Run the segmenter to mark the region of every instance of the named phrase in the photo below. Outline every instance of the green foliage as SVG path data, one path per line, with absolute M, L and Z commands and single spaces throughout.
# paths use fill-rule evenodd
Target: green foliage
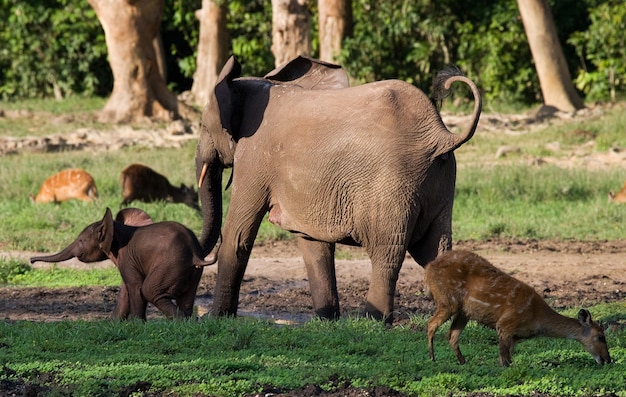
M 237 56 L 243 67 L 242 75 L 262 76 L 274 68 L 274 58 L 271 52 L 272 34 L 271 1 L 253 0 L 246 1 L 238 0 L 229 2 L 229 17 L 227 26 L 231 40 L 232 53 Z
M 400 78 L 427 90 L 434 74 L 446 63 L 455 63 L 479 84 L 487 101 L 531 104 L 541 101 L 541 91 L 516 3 L 508 0 L 478 0 L 469 5 L 464 1 L 403 0 L 387 2 L 367 0 L 353 0 L 354 27 L 351 35 L 345 39 L 339 61 L 344 65 L 355 82 L 366 82 L 388 78 Z M 0 98 L 26 98 L 74 95 L 106 95 L 113 86 L 103 31 L 93 10 L 85 0 L 64 0 L 20 2 L 15 0 L 0 0 L 0 94 Z M 623 90 L 625 73 L 623 27 L 626 13 L 624 3 L 613 0 L 550 0 L 550 4 L 567 62 L 580 90 L 592 100 L 617 97 Z M 261 76 L 273 69 L 271 2 L 258 0 L 236 0 L 228 2 L 227 25 L 232 53 L 239 57 L 244 68 L 243 74 Z M 201 1 L 166 0 L 161 32 L 165 48 L 169 87 L 177 92 L 190 89 L 196 65 L 199 23 L 194 13 L 201 5 Z M 312 56 L 316 56 L 319 45 L 316 2 L 310 2 Z
M 24 275 L 28 273 L 32 270 L 30 266 L 17 259 L 9 258 L 11 259 L 4 259 L 0 258 L 0 285 L 13 283 L 16 277 Z
M 447 63 L 451 62 L 452 51 L 456 38 L 452 35 L 456 21 L 456 16 L 452 15 L 445 3 L 427 0 L 409 0 L 386 2 L 367 0 L 353 0 L 354 23 L 353 34 L 344 40 L 340 62 L 354 79 L 361 83 L 390 78 L 398 78 L 419 85 L 425 90 L 429 87 L 434 73 Z
M 519 395 L 536 394 L 570 396 L 608 394 L 625 395 L 626 385 L 623 375 L 626 358 L 626 335 L 623 329 L 608 330 L 607 337 L 614 363 L 600 368 L 577 342 L 557 339 L 533 339 L 519 344 L 513 357 L 513 365 L 508 368 L 499 368 L 495 331 L 470 323 L 460 340 L 469 363 L 460 367 L 445 338 L 445 328 L 435 336 L 438 361 L 429 362 L 425 334 L 412 326 L 387 328 L 384 324 L 366 319 L 344 319 L 334 322 L 313 320 L 298 326 L 277 326 L 265 321 L 242 318 L 204 318 L 199 321 L 174 321 L 160 320 L 115 322 L 109 321 L 85 322 L 0 322 L 0 358 L 4 366 L 0 374 L 0 381 L 7 382 L 23 379 L 54 394 L 114 396 L 142 386 L 145 393 L 152 394 L 231 396 L 259 394 L 267 384 L 285 392 L 309 384 L 319 384 L 326 392 L 333 392 L 342 384 L 357 387 L 385 386 L 412 395 L 436 396 L 446 394 L 456 395 L 480 391 L 500 395 Z M 595 313 L 601 311 L 600 321 L 623 321 L 626 315 L 623 304 L 612 304 L 590 309 Z M 417 329 L 423 329 L 427 318 L 419 317 L 412 320 Z
M 467 73 L 469 77 L 473 79 L 481 89 L 486 100 L 497 100 L 504 102 L 536 103 L 540 96 L 540 90 L 532 58 L 516 3 L 509 1 L 497 1 L 486 7 L 476 7 L 481 10 L 480 15 L 472 11 L 459 25 L 458 34 L 459 40 L 457 60 L 458 66 Z
M 590 11 L 591 24 L 586 31 L 576 32 L 570 38 L 568 42 L 575 46 L 582 63 L 581 67 L 576 78 L 577 87 L 585 93 L 589 99 L 616 99 L 616 91 L 623 91 L 626 84 L 626 40 L 623 35 L 626 28 L 626 4 L 621 1 L 612 1 L 601 4 Z M 593 65 L 587 66 L 585 60 L 589 61 Z
M 102 30 L 93 10 L 86 1 L 68 0 L 42 1 L 32 1 L 0 0 L 0 40 L 3 44 L 0 48 L 0 98 L 27 98 L 51 96 L 63 97 L 77 93 L 89 95 L 106 93 L 112 86 L 112 79 L 106 59 L 107 51 Z

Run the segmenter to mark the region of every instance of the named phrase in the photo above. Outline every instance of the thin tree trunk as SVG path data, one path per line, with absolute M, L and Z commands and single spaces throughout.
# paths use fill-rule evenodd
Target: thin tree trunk
M 104 30 L 114 82 L 112 94 L 100 115 L 100 120 L 106 122 L 134 122 L 149 119 L 171 120 L 179 117 L 179 106 L 176 96 L 168 89 L 159 69 L 157 56 L 154 45 L 159 30 L 164 7 L 163 0 L 88 0 L 95 11 Z
M 553 106 L 562 111 L 574 111 L 584 107 L 583 102 L 577 93 L 573 84 L 558 37 L 550 9 L 547 0 L 517 0 L 518 6 L 535 65 L 540 83 L 545 105 Z
M 159 32 L 153 41 L 153 45 L 156 57 L 158 69 L 159 69 L 159 73 L 164 81 L 167 82 L 167 69 L 165 51 L 164 46 L 160 32 Z
M 308 8 L 309 0 L 272 0 L 272 45 L 271 49 L 275 59 L 275 66 L 279 66 L 291 60 L 300 55 L 310 55 L 311 51 L 310 28 L 310 20 Z
M 344 38 L 351 34 L 352 24 L 352 4 L 351 0 L 318 0 L 319 29 L 320 49 L 320 59 L 329 62 L 335 62 L 342 48 L 342 43 Z
M 202 8 L 196 11 L 195 15 L 200 22 L 198 53 L 196 71 L 194 74 L 194 81 L 191 89 L 192 101 L 198 105 L 203 106 L 206 104 L 211 93 L 214 88 L 217 78 L 221 69 L 227 60 L 229 47 L 227 27 L 226 28 L 227 16 L 227 1 L 216 2 L 215 0 L 202 0 Z

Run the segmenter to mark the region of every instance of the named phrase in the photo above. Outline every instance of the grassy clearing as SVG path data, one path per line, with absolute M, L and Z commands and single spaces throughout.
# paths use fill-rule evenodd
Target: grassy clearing
M 357 318 L 335 322 L 312 321 L 297 327 L 280 327 L 260 320 L 207 318 L 200 321 L 176 322 L 157 320 L 146 322 L 0 322 L 0 382 L 15 382 L 22 379 L 39 386 L 44 395 L 113 395 L 142 390 L 189 395 L 196 393 L 225 396 L 259 393 L 267 384 L 283 390 L 315 383 L 330 391 L 344 382 L 357 387 L 384 385 L 416 396 L 459 395 L 480 391 L 501 395 L 544 393 L 550 395 L 593 395 L 612 394 L 625 397 L 626 333 L 622 325 L 626 319 L 624 302 L 590 308 L 596 320 L 617 326 L 608 328 L 607 337 L 614 364 L 600 368 L 576 342 L 541 338 L 519 344 L 510 368 L 499 368 L 494 332 L 475 325 L 469 326 L 460 342 L 469 363 L 461 368 L 444 339 L 445 326 L 436 337 L 437 363 L 429 362 L 425 336 L 426 317 L 415 318 L 410 326 L 389 329 L 378 323 Z M 559 139 L 565 149 L 584 143 L 576 128 L 594 133 L 598 150 L 626 146 L 626 114 L 618 107 L 600 118 L 593 118 L 577 124 L 557 124 L 514 136 L 507 135 L 479 134 L 457 153 L 459 166 L 453 228 L 455 240 L 478 239 L 496 236 L 547 239 L 623 239 L 626 208 L 606 204 L 607 191 L 620 188 L 626 175 L 620 166 L 599 172 L 588 169 L 563 169 L 552 166 L 528 167 L 522 155 L 495 161 L 494 154 L 499 145 L 518 145 L 525 155 L 547 155 L 542 145 Z M 1 250 L 56 251 L 71 243 L 84 227 L 101 218 L 107 205 L 116 211 L 120 204 L 119 173 L 130 162 L 142 162 L 167 175 L 172 183 L 191 183 L 196 179 L 193 161 L 195 146 L 192 142 L 181 149 L 149 149 L 139 147 L 112 152 L 73 152 L 0 156 L 0 246 Z M 114 269 L 82 271 L 34 270 L 18 259 L 0 260 L 0 284 L 42 286 L 119 285 L 119 276 Z M 94 205 L 75 202 L 34 206 L 28 198 L 50 173 L 69 167 L 85 167 L 95 178 L 102 198 Z M 140 204 L 156 220 L 178 220 L 199 234 L 202 221 L 198 213 L 184 205 Z M 264 221 L 258 240 L 287 239 L 289 235 Z M 44 132 L 45 126 L 20 119 L 15 135 Z M 0 117 L 0 130 L 11 131 L 11 126 Z M 69 112 L 81 112 L 79 104 L 68 104 Z M 33 109 L 54 112 L 35 103 Z M 229 191 L 224 196 L 227 207 Z
M 600 117 L 594 117 L 572 124 L 557 123 L 540 129 L 536 128 L 517 136 L 497 135 L 492 132 L 480 134 L 457 152 L 459 166 L 453 222 L 454 239 L 461 240 L 499 236 L 506 237 L 594 239 L 623 239 L 626 212 L 621 206 L 607 205 L 607 191 L 620 188 L 626 175 L 621 166 L 603 170 L 569 169 L 553 166 L 529 167 L 524 156 L 545 154 L 544 144 L 559 140 L 565 150 L 553 156 L 566 156 L 569 148 L 581 143 L 580 134 L 567 131 L 592 131 L 599 146 L 626 147 L 626 136 L 620 132 L 626 128 L 626 114 L 620 105 Z M 71 152 L 36 154 L 27 153 L 0 157 L 0 211 L 3 227 L 0 231 L 0 246 L 7 250 L 56 251 L 70 243 L 85 226 L 100 219 L 107 206 L 117 211 L 121 200 L 119 174 L 124 167 L 133 162 L 142 162 L 167 175 L 173 184 L 193 183 L 195 179 L 194 160 L 195 143 L 191 142 L 180 149 L 151 149 L 139 147 L 110 152 Z M 102 198 L 94 205 L 70 201 L 59 205 L 32 205 L 28 196 L 36 193 L 40 185 L 51 173 L 68 167 L 80 167 L 89 171 L 96 180 Z M 140 204 L 155 220 L 178 220 L 199 234 L 201 227 L 201 217 L 197 212 L 183 205 Z M 265 221 L 260 228 L 258 240 L 290 239 L 290 235 Z M 524 155 L 495 160 L 494 153 L 501 144 L 510 144 L 520 147 Z M 228 204 L 230 189 L 224 195 L 225 208 Z
M 118 395 L 121 390 L 140 385 L 152 392 L 166 392 L 184 396 L 200 393 L 218 396 L 230 396 L 261 392 L 263 386 L 271 385 L 280 390 L 293 389 L 309 384 L 319 384 L 330 391 L 337 386 L 331 379 L 357 387 L 388 386 L 412 395 L 460 395 L 475 391 L 484 391 L 499 395 L 519 395 L 533 392 L 571 396 L 615 393 L 626 397 L 626 381 L 623 376 L 626 357 L 626 333 L 609 331 L 607 335 L 614 364 L 600 368 L 577 342 L 551 339 L 537 339 L 520 343 L 513 358 L 514 364 L 509 368 L 498 367 L 495 331 L 471 324 L 463 335 L 461 344 L 469 363 L 461 368 L 444 338 L 446 329 L 441 329 L 436 338 L 437 362 L 429 362 L 424 332 L 427 318 L 418 317 L 407 327 L 386 328 L 383 324 L 363 319 L 349 319 L 336 322 L 312 321 L 297 327 L 277 326 L 260 320 L 207 318 L 200 321 L 178 322 L 156 320 L 147 322 L 75 322 L 37 323 L 30 322 L 0 323 L 0 358 L 5 365 L 0 379 L 8 381 L 22 377 L 62 395 Z M 592 312 L 607 313 L 624 312 L 623 303 L 592 308 Z M 600 314 L 599 321 L 616 320 Z

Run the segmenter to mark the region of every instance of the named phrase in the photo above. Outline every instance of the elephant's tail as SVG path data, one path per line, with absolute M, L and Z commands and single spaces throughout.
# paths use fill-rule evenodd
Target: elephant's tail
M 472 121 L 471 125 L 464 131 L 455 135 L 452 141 L 452 146 L 447 148 L 446 152 L 453 151 L 471 139 L 475 132 L 479 119 L 482 108 L 482 99 L 478 88 L 473 81 L 468 78 L 455 66 L 449 65 L 437 74 L 433 82 L 432 89 L 432 99 L 436 102 L 440 102 L 450 94 L 451 85 L 455 82 L 462 82 L 468 85 L 472 92 L 475 102 L 473 112 L 471 117 Z

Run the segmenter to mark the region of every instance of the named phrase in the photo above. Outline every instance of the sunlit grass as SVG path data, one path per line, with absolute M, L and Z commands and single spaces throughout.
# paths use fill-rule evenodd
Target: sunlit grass
M 626 381 L 623 376 L 626 357 L 626 335 L 624 330 L 607 331 L 607 338 L 614 364 L 600 367 L 577 342 L 557 339 L 534 339 L 519 343 L 510 368 L 499 367 L 495 331 L 470 323 L 460 341 L 468 363 L 460 367 L 445 338 L 447 323 L 437 334 L 435 340 L 437 362 L 429 361 L 424 329 L 428 316 L 414 318 L 411 326 L 388 328 L 381 323 L 366 319 L 343 319 L 337 322 L 311 321 L 296 327 L 278 326 L 261 320 L 216 318 L 181 322 L 162 320 L 115 322 L 108 321 L 35 323 L 22 321 L 0 324 L 0 358 L 7 369 L 0 374 L 0 379 L 9 380 L 17 376 L 75 395 L 118 395 L 122 388 L 142 383 L 148 392 L 189 396 L 199 392 L 209 395 L 226 396 L 261 393 L 263 386 L 271 385 L 277 390 L 297 389 L 307 384 L 317 384 L 329 392 L 344 384 L 356 387 L 386 386 L 412 395 L 456 395 L 484 391 L 497 395 L 520 395 L 536 393 L 565 396 L 578 396 L 614 393 L 621 396 L 626 394 Z M 626 307 L 613 304 L 591 308 L 592 312 L 603 312 L 597 320 L 626 319 Z

